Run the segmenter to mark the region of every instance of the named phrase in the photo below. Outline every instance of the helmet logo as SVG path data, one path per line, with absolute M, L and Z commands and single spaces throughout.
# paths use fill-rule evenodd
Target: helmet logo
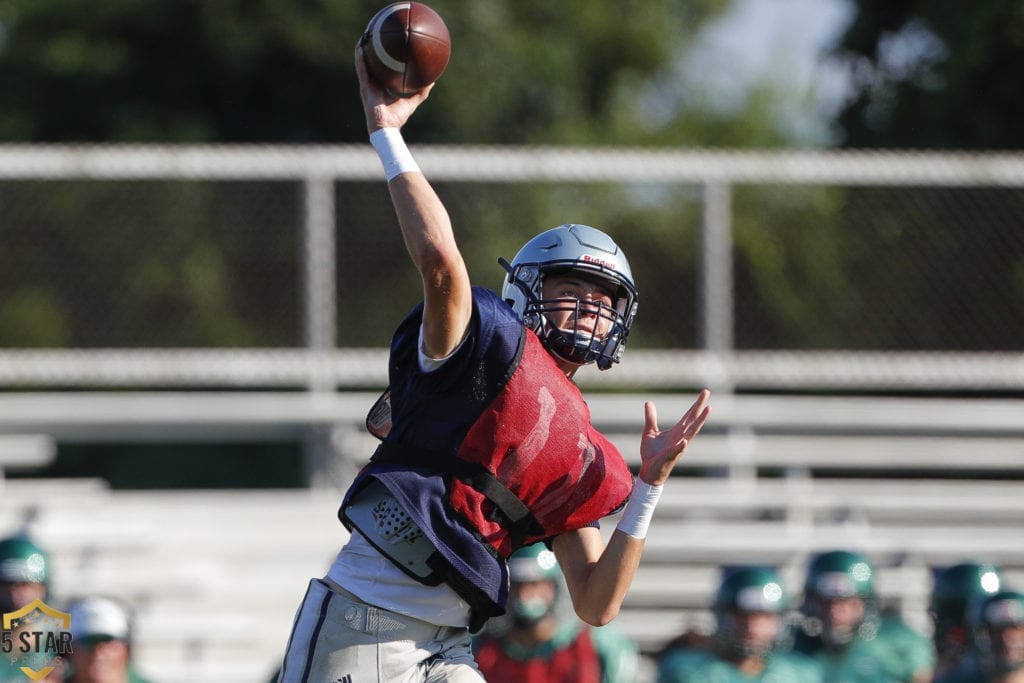
M 584 262 L 592 263 L 611 270 L 615 270 L 615 263 L 610 262 L 587 254 L 582 255 L 580 260 Z

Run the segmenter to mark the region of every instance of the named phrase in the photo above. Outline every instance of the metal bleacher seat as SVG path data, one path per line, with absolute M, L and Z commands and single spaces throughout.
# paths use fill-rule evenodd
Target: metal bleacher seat
M 886 399 L 846 397 L 716 396 L 712 420 L 684 457 L 655 514 L 640 571 L 617 622 L 650 656 L 683 628 L 707 624 L 707 601 L 722 563 L 778 563 L 796 593 L 807 555 L 822 548 L 853 547 L 869 554 L 880 565 L 879 588 L 917 627 L 928 627 L 924 610 L 932 566 L 976 556 L 1003 565 L 1010 575 L 1024 579 L 1024 547 L 1019 540 L 1018 521 L 1024 512 L 1024 421 L 1019 403 L 998 400 Z M 0 531 L 28 526 L 54 554 L 54 594 L 67 597 L 94 591 L 122 596 L 137 609 L 136 655 L 141 669 L 163 683 L 266 681 L 283 649 L 294 611 L 310 577 L 323 573 L 347 535 L 335 516 L 340 487 L 274 491 L 114 491 L 98 480 L 11 480 L 0 498 Z M 252 396 L 255 411 L 218 396 L 168 412 L 170 396 L 119 398 L 122 412 L 80 411 L 62 401 L 50 414 L 56 434 L 148 429 L 179 431 L 195 420 L 204 435 L 219 430 L 279 435 L 295 429 L 295 422 L 344 426 L 334 443 L 340 457 L 354 467 L 365 461 L 375 444 L 360 424 L 369 396 L 318 401 L 305 397 Z M 598 394 L 589 398 L 596 424 L 613 438 L 635 469 L 645 396 Z M 655 396 L 662 428 L 688 408 L 691 396 Z M 10 426 L 28 426 L 27 418 L 9 412 Z M 607 534 L 615 527 L 613 518 L 601 526 Z

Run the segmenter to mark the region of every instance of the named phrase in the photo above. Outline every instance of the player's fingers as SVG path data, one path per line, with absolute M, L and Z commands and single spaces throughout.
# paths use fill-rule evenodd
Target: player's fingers
M 706 419 L 708 411 L 708 402 L 711 392 L 707 389 L 703 389 L 689 409 L 683 417 L 681 422 L 687 425 L 687 431 L 689 431 L 689 426 L 695 424 L 699 426 Z
M 711 406 L 706 406 L 700 413 L 687 419 L 681 426 L 682 430 L 681 439 L 687 443 L 693 439 L 701 430 L 710 415 L 711 410 Z
M 695 414 L 702 412 L 710 397 L 710 390 L 705 387 L 700 393 L 688 412 Z
M 711 406 L 705 406 L 701 411 L 691 422 L 687 429 L 686 438 L 691 439 L 698 434 L 711 414 Z
M 428 85 L 413 94 L 403 98 L 406 102 L 414 108 L 418 106 L 428 97 L 436 82 Z
M 354 63 L 357 74 L 362 78 L 366 75 L 366 68 L 362 40 L 356 44 L 354 52 Z
M 658 432 L 657 421 L 657 411 L 655 405 L 652 401 L 646 401 L 644 405 L 645 411 L 645 434 L 655 434 Z

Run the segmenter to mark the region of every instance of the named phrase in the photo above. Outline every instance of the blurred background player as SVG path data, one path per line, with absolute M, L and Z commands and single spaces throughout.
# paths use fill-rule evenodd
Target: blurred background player
M 968 607 L 968 624 L 971 629 L 971 644 L 976 656 L 968 661 L 956 672 L 950 672 L 934 679 L 936 683 L 1024 683 L 1024 593 L 1014 590 L 1006 589 L 993 594 L 976 597 Z
M 539 543 L 521 549 L 512 554 L 509 561 L 510 587 L 507 617 L 494 624 L 494 628 L 478 636 L 475 646 L 478 665 L 488 683 L 629 683 L 637 679 L 639 656 L 634 642 L 611 625 L 593 629 L 561 610 L 561 575 L 554 553 Z
M 0 540 L 0 614 L 17 611 L 37 599 L 45 602 L 49 599 L 50 561 L 48 553 L 25 534 L 16 534 Z M 25 683 L 28 679 L 20 667 L 30 662 L 14 661 L 18 654 L 13 648 L 11 652 L 0 658 L 0 683 Z M 60 662 L 56 662 L 54 671 L 43 681 L 59 681 L 61 674 Z
M 802 655 L 779 649 L 779 639 L 783 632 L 783 621 L 789 606 L 788 594 L 777 571 L 771 567 L 725 567 L 712 605 L 716 623 L 714 637 L 703 647 L 670 647 L 660 656 L 658 668 L 658 683 L 706 683 L 757 682 L 816 683 L 824 681 L 819 664 Z
M 967 610 L 972 601 L 999 591 L 1002 581 L 1000 570 L 993 565 L 970 561 L 966 561 L 950 566 L 936 569 L 928 611 L 933 624 L 933 641 L 936 653 L 935 681 L 942 681 L 950 677 L 954 680 L 965 671 L 976 671 Z
M 807 569 L 802 607 L 803 619 L 794 636 L 793 650 L 818 660 L 824 671 L 824 680 L 833 683 L 925 683 L 931 682 L 935 656 L 931 642 L 897 617 L 880 615 L 875 592 L 875 569 L 864 555 L 844 550 L 836 550 L 822 553 L 813 557 Z
M 79 600 L 70 605 L 71 625 L 74 651 L 68 661 L 66 683 L 149 683 L 149 680 L 139 675 L 131 666 L 131 627 L 127 609 L 117 601 L 102 596 L 90 596 Z
M 36 599 L 46 602 L 48 595 L 50 561 L 47 553 L 27 536 L 18 534 L 0 540 L 0 613 L 12 612 L 29 604 Z
M 985 683 L 1024 683 L 1024 593 L 1008 589 L 979 600 L 973 622 L 973 637 L 984 679 Z

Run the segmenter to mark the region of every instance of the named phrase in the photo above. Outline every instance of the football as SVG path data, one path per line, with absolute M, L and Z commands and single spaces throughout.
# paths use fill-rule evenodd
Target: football
M 451 51 L 451 43 L 448 28 L 439 14 L 421 2 L 409 1 L 392 3 L 379 11 L 370 21 L 362 38 L 363 50 L 368 73 L 377 83 L 394 95 L 404 97 L 411 95 L 437 80 L 447 66 Z

